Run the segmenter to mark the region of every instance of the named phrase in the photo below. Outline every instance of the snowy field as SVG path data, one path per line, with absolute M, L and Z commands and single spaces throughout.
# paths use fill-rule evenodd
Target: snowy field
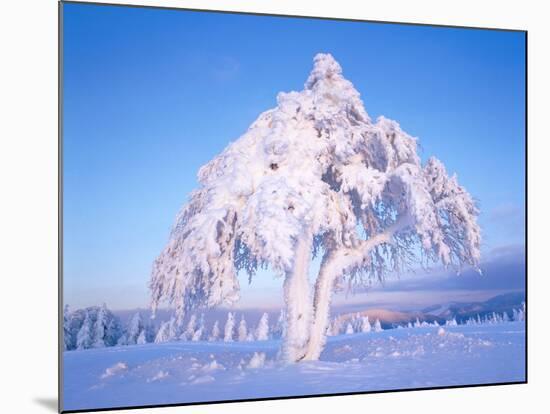
M 320 361 L 286 365 L 276 359 L 280 341 L 234 342 L 180 342 L 125 346 L 64 352 L 64 410 L 143 405 L 152 405 L 224 400 L 384 390 L 395 389 L 523 381 L 525 377 L 525 325 L 522 321 L 491 325 L 413 328 L 397 329 L 330 337 Z

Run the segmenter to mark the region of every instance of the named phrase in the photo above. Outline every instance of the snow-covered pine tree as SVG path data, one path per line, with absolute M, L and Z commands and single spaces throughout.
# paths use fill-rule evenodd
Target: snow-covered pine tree
M 93 336 L 94 340 L 92 346 L 92 347 L 97 348 L 105 347 L 105 340 L 104 342 L 105 337 L 108 320 L 107 310 L 105 302 L 100 308 L 97 314 L 95 323 Z
M 85 349 L 91 348 L 94 341 L 93 335 L 94 327 L 94 323 L 91 314 L 88 312 L 86 312 L 82 325 L 77 335 L 76 345 L 76 349 L 80 350 Z
M 136 344 L 141 345 L 141 344 L 145 344 L 148 342 L 147 337 L 146 330 L 144 329 L 142 329 L 136 340 Z
M 79 309 L 72 311 L 67 307 L 67 317 L 66 324 L 64 327 L 64 341 L 67 345 L 67 350 L 72 350 L 77 349 L 77 340 L 78 334 L 83 324 L 84 320 L 86 316 L 86 311 L 83 309 Z
M 216 320 L 213 326 L 211 333 L 208 340 L 211 341 L 216 341 L 219 339 L 220 333 L 219 323 L 218 320 Z
M 347 324 L 345 333 L 348 334 L 353 334 L 354 332 L 354 330 L 351 323 L 348 322 Z
M 336 320 L 332 320 L 328 325 L 326 335 L 329 336 L 335 336 L 339 334 L 339 325 Z
M 194 333 L 191 339 L 191 341 L 196 342 L 201 340 L 203 330 L 200 326 Z
M 110 317 L 107 322 L 106 327 L 104 341 L 105 346 L 115 346 L 117 343 L 123 332 L 120 322 L 119 318 L 115 316 L 111 313 Z
M 64 307 L 63 314 L 63 350 L 67 350 L 72 349 L 72 334 L 70 326 L 70 313 L 69 305 L 65 305 Z
M 137 344 L 137 341 L 142 332 L 143 332 L 145 336 L 145 327 L 142 316 L 140 312 L 136 312 L 132 317 L 128 323 L 125 334 L 121 338 L 119 341 L 119 345 L 130 345 Z
M 195 332 L 197 323 L 197 319 L 196 314 L 192 314 L 190 317 L 185 330 L 181 335 L 180 338 L 182 340 L 192 340 L 193 337 Z
M 456 320 L 457 319 L 453 317 L 452 319 L 446 321 L 445 325 L 448 326 L 456 326 L 458 325 Z
M 122 335 L 122 331 L 119 320 L 107 307 L 105 303 L 99 308 L 92 308 L 96 315 L 95 321 L 93 342 L 92 347 L 97 348 L 115 346 Z
M 169 320 L 162 322 L 158 330 L 154 340 L 155 343 L 160 343 L 174 341 L 180 338 L 181 324 L 181 320 L 173 316 Z
M 248 332 L 246 320 L 245 321 L 244 315 L 241 315 L 241 320 L 238 327 L 238 340 L 239 342 L 243 342 L 247 340 L 247 336 Z
M 227 317 L 226 323 L 224 329 L 224 342 L 232 342 L 233 340 L 233 334 L 235 322 L 234 318 L 234 314 L 232 312 L 228 312 Z
M 517 315 L 517 321 L 523 321 L 525 320 L 525 316 L 524 311 L 523 309 L 519 309 Z
M 361 332 L 366 333 L 370 332 L 372 327 L 371 326 L 368 316 L 364 316 L 363 318 L 362 316 L 361 327 Z
M 182 329 L 182 323 L 181 319 L 175 316 L 172 316 L 169 321 L 169 336 L 171 341 L 176 340 L 180 338 Z
M 387 272 L 399 272 L 416 262 L 440 262 L 447 266 L 477 265 L 480 258 L 480 230 L 477 222 L 478 210 L 471 196 L 436 158 L 430 158 L 423 166 L 417 151 L 417 141 L 402 130 L 398 123 L 381 116 L 374 122 L 366 112 L 357 90 L 343 77 L 340 65 L 328 54 L 318 54 L 303 91 L 278 94 L 276 108 L 263 112 L 245 133 L 198 171 L 199 186 L 177 216 L 167 244 L 154 263 L 150 283 L 153 312 L 163 299 L 173 305 L 180 316 L 190 309 L 235 303 L 239 298 L 238 270 L 246 270 L 252 281 L 258 268 L 268 266 L 284 278 L 286 328 L 281 355 L 288 361 L 317 360 L 324 346 L 333 291 L 337 286 L 364 284 L 370 279 L 383 279 Z M 309 264 L 315 255 L 322 255 L 320 270 L 312 288 L 308 278 Z
M 277 321 L 273 330 L 273 334 L 275 337 L 282 338 L 286 335 L 285 326 L 285 321 L 286 319 L 284 313 L 284 309 L 281 309 Z
M 198 326 L 193 334 L 192 338 L 190 339 L 195 342 L 202 340 L 201 339 L 205 328 L 204 325 L 204 314 L 201 314 L 201 316 L 199 320 Z
M 360 313 L 358 312 L 353 316 L 352 321 L 352 326 L 354 330 L 354 332 L 361 332 L 362 328 L 362 317 Z
M 169 335 L 170 325 L 169 321 L 165 321 L 163 322 L 162 322 L 158 330 L 154 340 L 154 343 L 162 343 L 170 341 L 171 339 Z
M 381 332 L 383 330 L 379 319 L 376 319 L 373 329 L 374 329 L 374 332 Z
M 264 312 L 261 317 L 256 330 L 256 339 L 259 341 L 264 341 L 269 339 L 269 317 L 268 313 Z

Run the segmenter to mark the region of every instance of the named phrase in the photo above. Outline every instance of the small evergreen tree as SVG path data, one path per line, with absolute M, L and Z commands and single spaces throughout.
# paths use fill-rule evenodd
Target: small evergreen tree
M 85 318 L 79 331 L 78 332 L 76 344 L 76 349 L 80 350 L 85 349 L 91 348 L 93 341 L 93 322 L 90 313 L 86 312 Z
M 269 318 L 268 313 L 264 312 L 261 317 L 256 330 L 256 339 L 259 341 L 264 341 L 269 339 Z
M 230 312 L 228 312 L 227 319 L 224 329 L 224 342 L 232 342 L 233 340 L 233 333 L 235 321 L 234 320 L 234 314 Z
M 146 330 L 144 329 L 143 328 L 136 340 L 136 344 L 141 345 L 141 344 L 145 344 L 147 343 L 147 339 Z
M 244 315 L 242 315 L 241 320 L 239 324 L 238 331 L 238 341 L 242 342 L 246 341 L 247 337 L 247 333 L 248 333 L 246 321 L 244 318 Z
M 198 341 L 200 341 L 202 337 L 204 329 L 204 314 L 202 314 L 199 321 L 198 327 L 193 334 L 191 340 L 195 342 Z
M 70 328 L 70 314 L 69 305 L 65 305 L 63 315 L 63 348 L 64 350 L 68 350 L 72 348 L 72 336 Z
M 193 337 L 195 333 L 197 321 L 196 315 L 194 314 L 193 313 L 190 317 L 185 331 L 181 334 L 180 339 L 185 340 L 192 340 Z
M 371 332 L 371 327 L 372 329 L 368 316 L 364 316 L 363 318 L 362 316 L 361 328 L 361 332 L 366 333 Z
M 220 333 L 219 323 L 218 320 L 216 320 L 213 326 L 211 334 L 209 338 L 209 341 L 216 341 L 219 339 Z
M 170 340 L 169 333 L 169 321 L 166 321 L 162 322 L 157 333 L 155 337 L 154 343 L 162 343 L 166 342 Z

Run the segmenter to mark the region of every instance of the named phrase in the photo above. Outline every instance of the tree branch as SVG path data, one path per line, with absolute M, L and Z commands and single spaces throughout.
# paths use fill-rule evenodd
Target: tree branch
M 366 260 L 372 249 L 377 246 L 386 243 L 392 243 L 392 239 L 395 234 L 412 224 L 409 216 L 401 216 L 391 225 L 382 232 L 373 236 L 367 240 L 362 241 L 359 245 L 353 248 L 341 248 L 337 251 L 333 252 L 332 256 L 323 264 L 327 267 L 332 267 L 331 272 L 336 277 L 342 274 L 345 270 L 358 265 Z

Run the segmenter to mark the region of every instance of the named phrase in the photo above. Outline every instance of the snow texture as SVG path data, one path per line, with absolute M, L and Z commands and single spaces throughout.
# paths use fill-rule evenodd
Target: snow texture
M 320 360 L 289 364 L 276 359 L 280 344 L 279 340 L 248 342 L 190 342 L 184 341 L 64 352 L 64 394 L 63 409 L 69 410 L 138 405 L 147 405 L 333 393 L 356 392 L 524 381 L 525 377 L 525 322 L 508 322 L 502 323 L 437 327 L 403 328 L 330 337 Z

